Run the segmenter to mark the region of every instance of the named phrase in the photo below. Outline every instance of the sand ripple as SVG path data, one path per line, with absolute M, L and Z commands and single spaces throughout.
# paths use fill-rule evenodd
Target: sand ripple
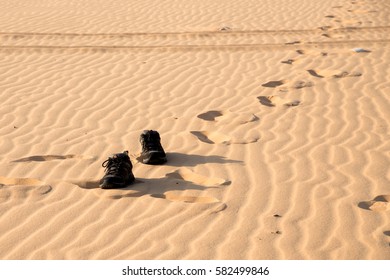
M 38 5 L 33 1 L 2 1 L 4 13 L 0 19 L 0 213 L 0 259 L 389 259 L 389 134 L 390 104 L 388 72 L 390 36 L 388 21 L 389 2 L 288 0 L 278 1 L 100 1 L 91 10 L 89 1 L 63 1 L 57 5 L 45 0 Z M 130 152 L 136 183 L 123 189 L 102 191 L 97 184 L 105 172 L 101 164 L 109 155 L 126 150 Z M 164 166 L 148 166 L 137 161 L 141 148 L 138 136 L 145 129 L 157 129 L 160 133 L 169 160 Z M 371 52 L 355 52 L 353 48 L 365 48 Z

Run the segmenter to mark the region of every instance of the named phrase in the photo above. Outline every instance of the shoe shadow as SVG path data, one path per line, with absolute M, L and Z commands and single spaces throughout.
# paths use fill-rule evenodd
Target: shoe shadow
M 149 179 L 141 178 L 136 179 L 133 183 L 123 188 L 109 189 L 106 190 L 134 190 L 139 191 L 147 189 L 152 193 L 158 193 L 175 190 L 204 190 L 212 188 L 217 188 L 220 186 L 205 186 L 199 185 L 189 181 L 184 180 L 177 178 L 170 178 L 166 176 L 162 178 Z M 99 181 L 73 181 L 71 183 L 83 189 L 101 189 L 99 185 Z M 231 182 L 223 184 L 226 185 L 231 184 L 229 183 Z
M 266 96 L 258 96 L 260 97 L 256 97 L 258 98 L 260 103 L 263 105 L 270 107 L 275 107 L 275 105 L 271 102 L 270 98 L 269 100 Z
M 94 189 L 98 192 L 94 192 L 100 197 L 110 199 L 118 199 L 131 197 L 135 198 L 136 197 L 148 196 L 159 199 L 165 199 L 171 201 L 176 201 L 190 203 L 211 203 L 220 202 L 217 198 L 210 196 L 199 195 L 196 193 L 209 189 L 214 189 L 219 188 L 223 185 L 229 185 L 230 182 L 218 185 L 206 186 L 187 181 L 175 176 L 166 176 L 162 178 L 145 179 L 147 178 L 137 178 L 135 182 L 123 188 L 117 189 L 108 189 L 106 190 L 100 189 L 98 181 L 85 181 L 71 182 L 81 188 L 90 190 Z M 185 194 L 184 191 L 188 191 Z
M 152 198 L 161 199 L 172 202 L 197 203 L 197 204 L 202 203 L 217 203 L 221 201 L 203 191 L 210 189 L 216 189 L 221 187 L 217 185 L 215 186 L 205 186 L 188 181 L 179 178 L 171 177 L 164 177 L 166 178 L 150 179 L 139 179 L 140 182 L 135 184 L 132 189 L 137 191 L 138 194 L 142 193 Z
M 200 164 L 213 163 L 223 164 L 232 163 L 243 164 L 243 162 L 238 160 L 232 160 L 222 156 L 212 155 L 206 156 L 193 154 L 173 153 L 167 153 L 167 156 L 168 162 L 164 165 L 177 167 L 190 166 L 196 166 Z

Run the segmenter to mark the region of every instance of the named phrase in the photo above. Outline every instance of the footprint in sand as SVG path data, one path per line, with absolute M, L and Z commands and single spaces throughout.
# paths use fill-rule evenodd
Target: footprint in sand
M 195 136 L 196 138 L 202 142 L 209 144 L 223 144 L 227 145 L 236 144 L 246 144 L 253 143 L 257 142 L 260 138 L 259 136 L 249 136 L 245 138 L 247 139 L 241 139 L 241 137 L 235 137 L 231 136 L 215 131 L 190 131 L 191 134 Z
M 297 49 L 299 50 L 295 50 L 296 53 L 301 56 L 305 55 L 318 56 L 327 56 L 328 54 L 329 53 L 309 50 Z M 292 58 L 285 60 L 281 61 L 281 63 L 286 64 L 292 65 L 293 64 L 300 63 L 301 58 L 299 57 L 295 57 L 297 58 Z M 286 82 L 287 81 L 281 80 L 279 81 L 271 81 L 269 85 L 265 84 L 263 84 L 263 86 L 268 87 L 275 87 L 273 82 L 281 82 L 281 84 L 277 86 L 279 86 Z M 325 26 L 324 27 L 320 27 L 320 29 L 324 30 L 329 27 Z M 326 33 L 322 35 L 330 37 L 330 35 Z
M 217 29 L 220 31 L 227 32 L 232 31 L 232 28 L 229 26 L 223 26 Z
M 333 29 L 333 27 L 329 25 L 326 25 L 318 27 L 318 29 L 322 30 L 323 31 L 328 31 Z
M 121 189 L 99 189 L 95 190 L 95 195 L 96 195 L 101 198 L 111 199 L 118 200 L 116 199 L 129 198 L 135 198 L 140 197 L 146 195 L 147 191 L 147 188 L 141 186 L 140 188 L 139 186 L 132 189 L 131 188 Z
M 249 113 L 237 113 L 227 110 L 212 110 L 198 115 L 197 117 L 203 120 L 213 122 L 217 122 L 220 124 L 237 124 L 239 125 L 248 123 L 253 122 L 259 120 L 259 118 L 253 114 Z
M 317 71 L 312 69 L 307 70 L 308 73 L 313 76 L 319 78 L 324 78 L 324 76 L 317 73 Z
M 286 64 L 292 65 L 293 64 L 300 63 L 301 57 L 302 56 L 306 55 L 315 56 L 326 56 L 329 54 L 325 52 L 320 52 L 312 50 L 297 49 L 295 51 L 300 57 L 291 58 L 286 60 L 281 61 L 281 63 Z M 287 81 L 281 80 L 278 81 L 272 81 L 268 82 L 270 83 L 269 85 L 265 84 L 262 86 L 269 87 L 273 87 L 274 83 L 272 82 L 277 82 L 282 83 L 277 86 L 279 86 L 285 83 Z M 325 32 L 333 28 L 330 26 L 323 26 L 318 29 L 320 29 Z M 330 35 L 326 33 L 325 33 L 324 35 Z
M 214 121 L 218 118 L 222 116 L 223 116 L 223 111 L 209 111 L 198 115 L 197 117 L 203 120 L 210 121 Z
M 221 178 L 204 176 L 196 173 L 187 168 L 182 168 L 180 169 L 175 171 L 171 173 L 166 174 L 166 177 L 176 179 L 178 179 L 191 182 L 198 185 L 205 186 L 212 186 L 229 185 L 231 182 L 227 180 Z
M 199 191 L 203 189 L 214 188 L 225 185 L 230 185 L 231 181 L 220 178 L 214 177 L 209 177 L 199 174 L 198 174 L 187 168 L 182 168 L 170 173 L 166 174 L 166 177 L 171 185 L 171 189 L 175 186 L 178 188 L 176 185 L 180 185 L 180 190 L 169 190 L 162 193 L 157 193 L 151 194 L 151 197 L 165 199 L 176 202 L 197 203 L 216 203 L 221 201 L 216 198 L 211 196 L 197 195 Z M 222 211 L 226 208 L 225 204 L 220 205 L 222 206 L 212 210 L 216 213 Z
M 319 27 L 320 30 L 324 32 L 324 33 L 321 34 L 321 36 L 329 38 L 333 38 L 334 37 L 330 34 L 329 33 L 333 28 L 330 26 L 323 26 Z
M 298 80 L 300 81 L 295 81 L 292 86 L 292 88 L 296 89 L 300 89 L 308 87 L 313 87 L 314 85 L 314 83 L 310 81 L 304 81 Z
M 352 72 L 336 70 L 320 70 L 310 69 L 306 71 L 312 76 L 318 78 L 326 78 L 324 77 L 331 78 L 335 78 L 337 79 L 349 77 L 358 77 L 362 76 L 362 73 L 358 72 Z
M 300 101 L 298 100 L 287 101 L 279 96 L 260 96 L 256 98 L 258 98 L 261 104 L 269 107 L 282 106 L 289 107 L 298 106 L 300 103 Z
M 380 195 L 376 197 L 373 200 L 360 202 L 358 205 L 359 207 L 364 209 L 373 211 L 378 212 L 382 212 L 390 210 L 390 195 Z
M 41 198 L 45 195 L 52 191 L 52 187 L 37 179 L 31 178 L 16 178 L 0 177 L 0 202 L 4 202 L 11 198 L 22 199 L 30 198 L 36 200 Z
M 201 196 L 191 196 L 181 195 L 174 192 L 167 192 L 163 194 L 152 194 L 151 197 L 157 198 L 166 199 L 170 201 L 177 202 L 196 203 L 215 203 L 220 202 L 219 200 L 213 197 Z
M 227 204 L 223 203 L 221 203 L 219 204 L 215 207 L 212 209 L 210 209 L 209 214 L 215 214 L 223 211 L 227 208 Z
M 288 59 L 286 60 L 280 62 L 282 63 L 292 65 L 295 61 L 295 59 Z
M 355 27 L 362 24 L 363 22 L 361 21 L 349 18 L 345 18 L 341 19 L 334 15 L 327 15 L 326 18 L 328 18 L 341 25 L 341 27 Z M 347 10 L 350 12 L 355 12 L 352 10 Z
M 31 156 L 23 158 L 18 159 L 11 162 L 41 162 L 57 160 L 74 159 L 93 159 L 93 157 L 88 157 L 80 155 L 75 155 L 72 154 L 68 155 L 39 155 Z
M 201 141 L 205 143 L 212 144 L 226 144 L 230 143 L 231 139 L 229 136 L 218 132 L 198 131 L 191 131 L 191 133 L 195 136 Z
M 302 42 L 300 41 L 294 41 L 285 43 L 287 45 L 293 45 L 302 44 Z
M 227 145 L 234 144 L 245 144 L 257 142 L 260 137 L 259 136 L 257 130 L 249 129 L 246 127 L 239 127 L 242 125 L 248 125 L 260 119 L 257 116 L 251 113 L 245 112 L 235 112 L 228 110 L 212 110 L 199 114 L 197 117 L 202 120 L 212 123 L 218 123 L 218 129 L 221 130 L 229 131 L 229 135 L 218 131 L 191 131 L 189 132 L 202 142 L 210 144 L 223 144 Z M 244 134 L 246 139 L 242 139 Z
M 363 23 L 362 21 L 351 19 L 345 19 L 341 20 L 337 19 L 334 21 L 338 23 L 344 28 L 353 28 L 362 25 Z
M 362 76 L 362 73 L 358 72 L 352 72 L 342 71 L 342 72 L 332 75 L 333 78 L 337 78 L 354 77 L 358 77 Z
M 286 81 L 284 80 L 278 80 L 274 81 L 270 81 L 261 85 L 264 87 L 266 87 L 275 88 L 282 85 L 286 83 Z
M 306 50 L 296 50 L 297 53 L 301 55 L 306 55 L 317 56 L 321 56 L 325 57 L 328 56 L 328 53 L 323 51 L 320 52 L 311 50 L 310 51 Z
M 349 11 L 348 9 L 348 12 L 356 14 L 361 14 L 372 13 L 376 13 L 379 11 L 375 10 L 370 10 L 358 9 L 354 10 L 350 9 Z
M 292 81 L 290 82 L 286 80 L 281 80 L 277 81 L 270 81 L 264 84 L 261 85 L 264 87 L 268 87 L 275 88 L 284 85 L 286 85 L 279 90 L 283 91 L 288 91 L 288 88 L 299 89 L 310 87 L 314 86 L 314 83 L 310 81 L 299 80 L 297 81 Z

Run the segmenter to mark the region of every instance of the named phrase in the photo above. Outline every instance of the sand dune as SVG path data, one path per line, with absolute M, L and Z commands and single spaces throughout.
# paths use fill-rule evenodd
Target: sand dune
M 0 259 L 390 259 L 390 159 L 390 107 L 388 62 L 390 58 L 389 3 L 358 0 L 350 1 L 271 0 L 255 1 L 86 1 L 56 1 L 1 1 L 5 13 L 0 19 L 0 202 Z M 111 155 L 125 150 L 130 152 L 136 182 L 123 189 L 105 190 L 99 188 L 98 180 L 105 174 L 101 163 Z M 168 159 L 164 166 L 147 166 L 138 161 L 141 149 L 138 136 L 146 128 L 160 131 Z M 356 52 L 354 48 L 364 48 L 367 52 Z

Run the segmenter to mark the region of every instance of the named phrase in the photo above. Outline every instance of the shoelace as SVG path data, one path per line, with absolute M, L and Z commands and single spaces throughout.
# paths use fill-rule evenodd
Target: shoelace
M 110 157 L 105 161 L 102 163 L 102 167 L 106 167 L 105 168 L 106 175 L 116 175 L 118 174 L 121 167 L 122 167 L 123 161 L 123 160 L 117 157 L 113 158 Z
M 159 148 L 159 143 L 157 138 L 153 137 L 150 136 L 152 135 L 148 135 L 143 142 L 144 148 L 147 150 L 158 150 Z

